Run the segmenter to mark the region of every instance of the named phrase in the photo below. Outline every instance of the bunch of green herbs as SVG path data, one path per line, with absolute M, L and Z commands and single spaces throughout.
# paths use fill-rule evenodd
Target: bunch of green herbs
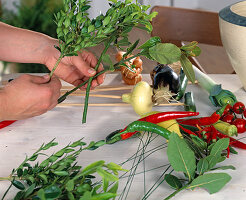
M 207 189 L 210 194 L 216 193 L 220 190 L 231 180 L 231 176 L 226 173 L 211 173 L 216 170 L 236 169 L 232 166 L 222 166 L 216 167 L 217 164 L 223 162 L 226 158 L 224 150 L 228 149 L 229 143 L 229 138 L 220 139 L 216 143 L 212 143 L 209 147 L 207 143 L 196 136 L 188 139 L 184 139 L 180 138 L 177 134 L 173 133 L 169 140 L 167 151 L 168 159 L 175 172 L 183 172 L 183 177 L 175 176 L 171 174 L 165 174 L 165 180 L 172 188 L 176 190 L 175 192 L 168 196 L 165 200 L 170 199 L 179 192 L 185 189 L 190 189 L 192 190 L 198 187 L 202 188 Z
M 101 160 L 93 163 L 83 168 L 77 164 L 77 159 L 81 152 L 85 150 L 94 150 L 106 143 L 104 141 L 92 142 L 88 145 L 81 140 L 69 144 L 60 150 L 49 156 L 45 154 L 45 151 L 58 144 L 58 143 L 53 140 L 48 143 L 43 145 L 31 156 L 26 158 L 23 162 L 17 169 L 13 169 L 12 173 L 7 178 L 0 178 L 0 180 L 8 180 L 12 183 L 1 199 L 4 200 L 9 190 L 13 186 L 20 190 L 15 196 L 14 200 L 34 199 L 37 200 L 67 199 L 72 200 L 76 199 L 85 200 L 113 199 L 117 196 L 118 182 L 118 172 L 123 170 L 120 166 L 113 163 L 106 164 L 105 161 Z M 33 164 L 38 158 L 40 156 L 47 156 L 42 162 L 37 162 Z M 93 181 L 98 175 L 101 177 L 101 181 Z

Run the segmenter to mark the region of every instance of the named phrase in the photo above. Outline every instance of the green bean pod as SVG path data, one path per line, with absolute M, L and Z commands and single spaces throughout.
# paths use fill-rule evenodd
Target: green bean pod
M 115 137 L 120 136 L 118 135 L 124 134 L 129 132 L 140 131 L 150 132 L 155 133 L 163 137 L 168 140 L 171 134 L 172 133 L 168 130 L 156 124 L 144 121 L 135 121 L 131 123 L 130 123 L 127 127 L 125 131 L 121 132 L 120 133 L 115 135 L 112 139 Z
M 188 82 L 188 78 L 187 77 L 183 71 L 182 67 L 180 73 L 180 87 L 176 97 L 174 98 L 178 101 L 183 98 Z
M 186 94 L 185 92 L 184 99 L 184 105 L 185 111 L 189 111 L 196 112 L 196 108 L 193 96 L 193 93 L 191 92 L 187 92 Z

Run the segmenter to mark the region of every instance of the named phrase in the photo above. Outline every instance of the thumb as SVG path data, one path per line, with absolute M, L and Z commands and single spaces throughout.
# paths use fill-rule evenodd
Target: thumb
M 73 57 L 73 60 L 72 61 L 74 66 L 76 66 L 79 71 L 83 74 L 88 77 L 94 76 L 96 73 L 95 69 L 91 67 L 80 57 L 79 56 L 77 57 Z
M 37 84 L 41 84 L 48 83 L 50 80 L 50 76 L 47 74 L 43 76 L 32 76 L 31 79 L 32 82 Z

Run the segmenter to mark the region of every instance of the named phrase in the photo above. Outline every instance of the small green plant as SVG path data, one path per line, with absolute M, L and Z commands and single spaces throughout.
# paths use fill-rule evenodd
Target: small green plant
M 139 40 L 131 44 L 128 39 L 128 33 L 135 27 L 151 32 L 152 28 L 151 19 L 157 15 L 156 11 L 150 14 L 146 14 L 146 12 L 150 6 L 142 5 L 136 2 L 134 3 L 130 0 L 126 0 L 123 2 L 115 0 L 109 0 L 110 7 L 105 15 L 101 14 L 93 19 L 89 19 L 87 11 L 90 7 L 89 1 L 85 0 L 73 1 L 75 0 L 64 0 L 64 10 L 62 10 L 55 15 L 55 21 L 57 25 L 57 33 L 59 41 L 59 46 L 55 46 L 60 52 L 60 56 L 50 74 L 51 77 L 64 56 L 76 56 L 78 51 L 104 43 L 104 48 L 99 57 L 95 70 L 97 70 L 102 61 L 108 65 L 105 69 L 70 91 L 58 99 L 59 103 L 65 100 L 67 96 L 88 82 L 86 93 L 82 123 L 85 123 L 87 114 L 89 94 L 92 80 L 101 74 L 107 71 L 113 71 L 123 65 L 131 70 L 128 66 L 124 64 L 126 62 L 138 56 L 143 56 L 163 64 L 168 64 L 180 61 L 188 78 L 193 82 L 195 81 L 195 77 L 192 65 L 187 57 L 190 56 L 198 56 L 200 53 L 200 49 L 197 45 L 197 42 L 193 42 L 180 48 L 170 43 L 161 43 L 160 37 L 154 37 L 149 40 L 138 48 L 141 52 L 131 57 L 126 59 L 127 55 L 131 54 L 133 50 L 137 48 Z M 114 64 L 107 52 L 108 48 L 113 45 L 119 49 L 125 49 L 126 51 L 121 61 Z
M 226 166 L 214 167 L 219 163 L 223 162 L 226 158 L 223 151 L 227 149 L 229 145 L 229 138 L 221 139 L 207 147 L 207 143 L 196 136 L 192 137 L 192 140 L 185 140 L 180 138 L 177 134 L 173 133 L 169 139 L 168 147 L 167 151 L 168 159 L 175 172 L 183 172 L 184 177 L 180 178 L 176 176 L 169 174 L 165 174 L 165 180 L 172 188 L 176 190 L 175 192 L 168 196 L 165 200 L 167 200 L 171 198 L 179 192 L 185 189 L 189 189 L 193 190 L 197 187 L 207 189 L 210 194 L 216 193 L 220 190 L 231 180 L 231 176 L 226 173 L 211 173 L 216 170 L 236 169 L 232 165 Z
M 82 151 L 87 150 L 94 150 L 106 143 L 104 141 L 92 142 L 86 146 L 86 143 L 81 140 L 79 140 L 68 145 L 48 157 L 44 152 L 52 147 L 59 144 L 53 140 L 48 143 L 43 145 L 31 156 L 26 158 L 23 162 L 17 169 L 13 169 L 12 173 L 6 178 L 0 178 L 0 181 L 8 180 L 12 183 L 1 199 L 4 200 L 10 188 L 13 186 L 19 190 L 14 199 L 17 200 L 31 199 L 44 200 L 67 199 L 71 200 L 78 199 L 84 200 L 101 199 L 107 200 L 117 197 L 118 181 L 118 171 L 126 171 L 118 165 L 111 163 L 106 164 L 105 161 L 101 160 L 93 163 L 83 168 L 77 164 L 76 160 Z M 41 162 L 36 162 L 33 166 L 32 164 L 41 156 L 46 156 L 47 158 Z M 98 174 L 101 179 L 94 180 Z

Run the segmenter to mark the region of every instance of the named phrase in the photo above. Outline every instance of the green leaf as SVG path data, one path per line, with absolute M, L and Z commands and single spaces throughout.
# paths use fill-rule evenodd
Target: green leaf
M 81 139 L 79 140 L 74 142 L 69 146 L 71 147 L 75 147 L 82 146 L 86 145 L 86 143 L 81 141 Z
M 101 160 L 102 161 L 98 161 L 91 164 L 87 166 L 82 170 L 81 174 L 85 176 L 96 172 L 97 168 L 98 168 L 104 165 L 105 161 Z
M 231 176 L 225 173 L 212 173 L 210 174 L 205 174 L 200 176 L 193 180 L 188 189 L 193 189 L 197 187 L 199 187 L 204 188 L 208 190 L 210 194 L 216 193 L 217 192 L 221 189 L 231 180 Z
M 59 187 L 55 185 L 52 185 L 44 189 L 45 196 L 47 199 L 52 198 L 50 199 L 55 199 L 59 197 L 60 196 L 62 192 L 60 188 Z
M 194 57 L 196 57 L 200 55 L 201 54 L 201 50 L 200 47 L 196 46 L 192 51 L 192 52 L 194 55 Z
M 59 176 L 66 176 L 70 174 L 66 171 L 54 171 L 53 173 Z
M 38 177 L 45 182 L 44 183 L 44 184 L 48 183 L 48 180 L 46 175 L 44 174 L 38 174 Z
M 106 16 L 104 20 L 103 21 L 103 25 L 105 26 L 109 24 L 110 20 L 110 16 Z
M 13 179 L 12 183 L 14 186 L 20 190 L 24 190 L 25 188 L 25 187 L 20 181 L 14 180 Z
M 72 192 L 68 192 L 68 194 L 67 195 L 69 200 L 75 200 L 74 196 Z
M 91 199 L 92 200 L 107 200 L 113 198 L 117 196 L 117 194 L 111 193 L 101 193 L 99 194 L 93 195 Z
M 236 168 L 234 166 L 230 165 L 226 166 L 217 167 L 210 170 L 228 170 L 226 169 L 236 170 Z
M 38 155 L 39 154 L 35 154 L 31 156 L 32 157 L 27 160 L 31 161 L 35 161 L 37 159 Z
M 80 11 L 83 12 L 87 10 L 91 7 L 90 5 L 86 5 L 82 7 Z
M 209 163 L 207 159 L 206 158 L 202 158 L 202 160 L 201 158 L 197 164 L 197 171 L 199 175 L 201 175 L 205 173 L 209 168 Z
M 113 63 L 110 57 L 110 55 L 106 54 L 104 54 L 102 58 L 102 61 L 107 64 L 112 65 Z
M 182 187 L 182 184 L 180 180 L 175 176 L 170 174 L 166 174 L 164 179 L 165 179 L 166 182 L 173 188 L 177 190 L 178 189 Z
M 116 43 L 120 46 L 128 46 L 130 43 L 127 37 L 124 37 L 124 38 Z
M 161 43 L 161 41 L 160 37 L 156 36 L 154 37 L 152 37 L 139 47 L 137 48 L 140 49 L 148 49 L 160 43 Z
M 167 151 L 168 159 L 171 165 L 175 171 L 181 171 L 188 175 L 189 180 L 192 180 L 194 176 L 196 167 L 196 161 L 194 153 L 189 147 L 187 143 L 176 134 L 174 133 L 170 135 Z
M 17 176 L 20 177 L 23 175 L 23 169 L 19 168 L 18 170 L 17 168 Z
M 156 61 L 162 64 L 170 64 L 176 62 L 180 60 L 181 52 L 179 48 L 175 45 L 170 43 L 159 43 L 149 49 L 149 53 L 152 58 Z
M 46 200 L 45 195 L 44 189 L 40 189 L 37 193 L 37 196 L 42 200 Z
M 128 171 L 128 170 L 121 168 L 123 167 L 112 162 L 111 162 L 107 164 L 107 166 L 110 170 L 117 171 Z
M 118 177 L 117 177 L 112 174 L 111 174 L 105 170 L 104 170 L 100 167 L 97 168 L 97 173 L 104 179 L 108 180 L 109 181 L 118 181 L 119 180 Z
M 82 198 L 81 196 L 79 200 L 92 200 L 91 196 L 91 192 L 89 191 L 87 191 L 83 194 Z
M 137 46 L 140 40 L 139 39 L 135 42 L 133 43 L 135 44 L 133 44 L 128 48 L 126 53 L 124 54 L 124 58 L 127 58 L 125 57 L 133 52 L 133 51 Z
M 70 192 L 71 191 L 74 189 L 74 180 L 72 179 L 70 180 L 66 183 L 66 190 Z
M 103 191 L 106 192 L 108 188 L 109 184 L 109 181 L 108 180 L 104 178 L 103 181 Z
M 34 190 L 36 185 L 34 184 L 33 184 L 26 190 L 24 198 L 26 198 L 33 193 Z
M 230 145 L 229 144 L 230 139 L 228 138 L 222 138 L 224 139 L 219 139 L 212 148 L 210 154 L 211 155 L 216 155 L 214 156 L 219 155 L 221 155 L 222 150 L 228 149 L 226 148 Z
M 191 50 L 195 49 L 196 45 L 197 47 L 198 42 L 196 41 L 191 41 L 193 42 L 188 43 L 190 44 L 184 45 L 181 47 L 179 48 L 186 51 L 193 51 Z
M 219 94 L 222 90 L 221 84 L 217 84 L 213 86 L 210 92 L 210 96 L 215 96 Z
M 119 185 L 117 181 L 110 189 L 108 192 L 111 193 L 115 193 L 116 194 L 118 190 L 118 185 Z
M 182 54 L 180 59 L 181 65 L 183 68 L 184 72 L 186 75 L 189 81 L 190 80 L 193 84 L 195 81 L 195 74 L 193 69 L 192 64 L 188 58 L 184 55 Z
M 117 2 L 117 0 L 109 0 L 107 1 L 112 2 L 116 4 Z

